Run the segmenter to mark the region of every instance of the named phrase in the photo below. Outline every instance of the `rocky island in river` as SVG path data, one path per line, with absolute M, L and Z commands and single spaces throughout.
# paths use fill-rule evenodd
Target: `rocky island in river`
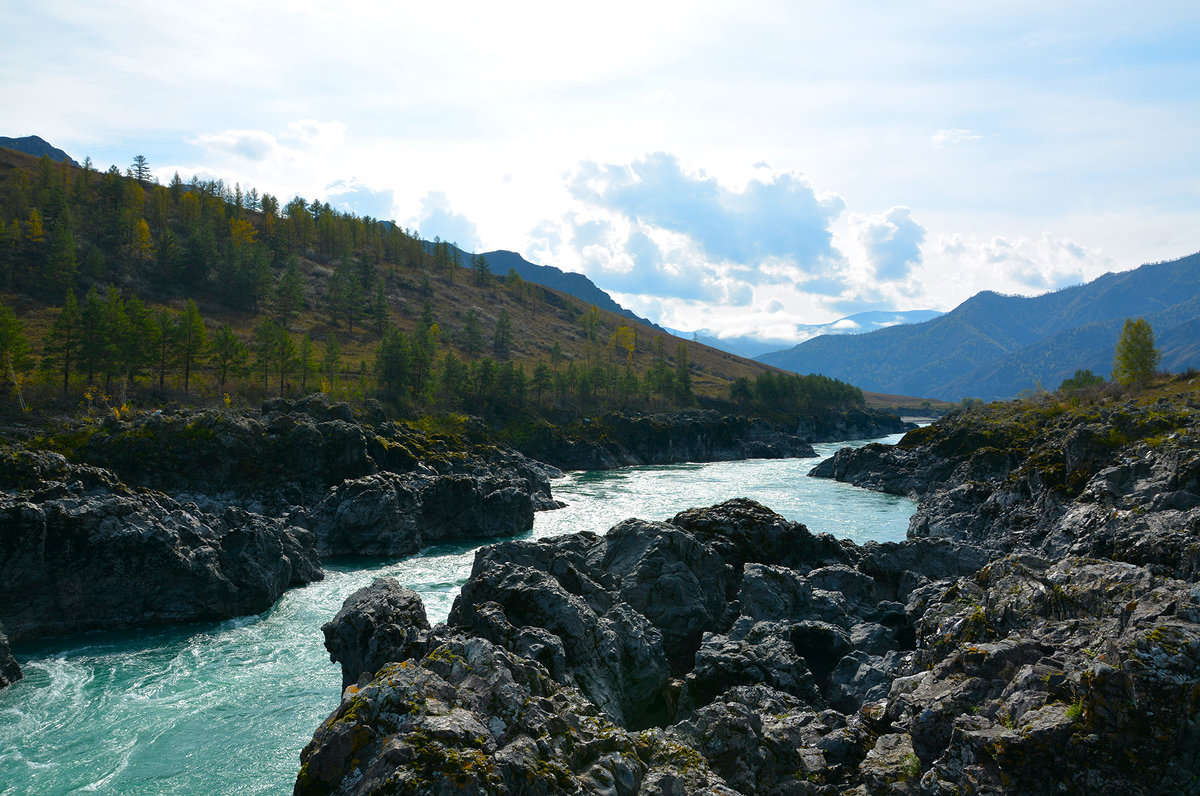
M 665 524 L 628 520 L 602 536 L 582 534 L 537 542 L 510 542 L 483 549 L 446 623 L 431 628 L 415 595 L 384 579 L 353 595 L 325 630 L 329 652 L 343 666 L 344 697 L 304 751 L 295 793 L 731 794 L 1190 793 L 1200 788 L 1200 587 L 1197 583 L 1200 517 L 1200 389 L 1195 378 L 1179 378 L 1142 393 L 1110 388 L 971 409 L 909 434 L 898 444 L 842 452 L 813 473 L 919 498 L 907 542 L 858 545 L 815 534 L 744 499 L 681 513 Z

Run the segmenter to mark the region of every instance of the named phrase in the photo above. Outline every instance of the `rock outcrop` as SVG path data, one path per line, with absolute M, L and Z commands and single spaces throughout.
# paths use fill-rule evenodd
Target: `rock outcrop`
M 912 428 L 895 414 L 863 409 L 815 410 L 789 423 L 772 423 L 762 419 L 723 414 L 714 410 L 693 410 L 664 414 L 610 413 L 597 418 L 587 418 L 564 428 L 546 424 L 534 426 L 515 443 L 525 454 L 565 470 L 604 469 L 636 465 L 814 456 L 811 442 L 878 437 Z
M 360 784 L 407 781 L 424 774 L 391 770 L 384 761 L 331 731 L 352 714 L 356 731 L 383 750 L 415 745 L 425 737 L 413 726 L 395 727 L 364 716 L 389 714 L 397 672 L 430 668 L 440 645 L 485 642 L 573 696 L 557 700 L 557 721 L 576 727 L 584 716 L 604 721 L 622 738 L 662 738 L 719 793 L 745 792 L 748 759 L 726 747 L 722 755 L 713 750 L 713 723 L 742 734 L 744 721 L 760 722 L 763 705 L 821 716 L 826 724 L 886 695 L 890 683 L 915 647 L 917 629 L 902 599 L 933 582 L 919 571 L 900 570 L 913 561 L 884 545 L 857 546 L 814 534 L 749 500 L 734 500 L 713 508 L 682 512 L 666 524 L 628 519 L 602 536 L 585 533 L 534 542 L 506 542 L 482 549 L 446 624 L 427 631 L 408 606 L 390 611 L 399 587 L 381 582 L 351 597 L 327 631 L 341 640 L 326 644 L 351 686 L 341 707 L 305 751 L 306 768 L 296 792 L 367 793 Z M 521 742 L 541 751 L 524 765 L 564 765 L 562 783 L 546 792 L 561 793 L 614 749 L 610 747 L 564 758 L 535 733 Z M 442 712 L 440 743 L 462 758 L 463 724 L 490 727 L 495 718 L 484 709 Z M 948 559 L 969 546 L 933 540 L 915 554 L 936 578 L 957 571 Z M 646 789 L 647 760 L 622 757 L 625 781 L 618 793 Z M 503 744 L 475 739 L 473 748 L 482 771 L 497 769 Z M 314 786 L 312 759 L 340 777 Z M 754 780 L 787 779 L 782 768 L 771 775 L 753 772 Z M 391 627 L 387 644 L 374 642 L 379 627 Z M 790 755 L 788 776 L 798 770 L 800 757 Z M 462 700 L 451 688 L 438 699 Z M 363 646 L 373 646 L 376 655 L 360 655 Z
M 99 468 L 71 465 L 59 454 L 15 449 L 0 455 L 0 483 L 20 491 L 0 492 L 0 619 L 13 640 L 97 629 L 111 629 L 138 625 L 226 618 L 267 610 L 285 589 L 323 577 L 310 531 L 230 506 L 216 516 L 149 490 L 129 490 L 114 474 Z
M 18 663 L 12 655 L 8 640 L 0 626 L 0 688 L 3 688 L 21 679 L 23 674 Z
M 424 630 L 408 606 L 380 620 L 377 599 L 348 601 L 340 621 L 363 614 L 371 627 L 403 626 L 380 656 L 351 658 L 330 645 L 353 684 L 304 752 L 296 793 L 493 793 L 952 794 L 1196 793 L 1200 772 L 1200 597 L 1197 576 L 1200 439 L 1194 390 L 1184 389 L 1160 402 L 1154 395 L 1115 407 L 1000 406 L 908 435 L 900 446 L 843 454 L 821 468 L 829 474 L 920 498 L 908 542 L 858 545 L 814 535 L 747 500 L 681 513 L 667 523 L 624 521 L 603 536 L 587 534 L 485 547 L 446 624 Z M 449 771 L 444 788 L 433 776 Z
M 910 523 L 909 537 L 958 539 L 1000 554 L 1030 550 L 1052 559 L 1071 555 L 1106 558 L 1147 566 L 1161 574 L 1194 580 L 1200 568 L 1200 425 L 1200 390 L 1182 378 L 1154 392 L 1121 400 L 1102 396 L 1093 403 L 1074 406 L 1061 399 L 995 404 L 948 416 L 937 424 L 908 433 L 896 446 L 871 445 L 855 450 L 845 449 L 813 470 L 812 474 L 919 499 L 918 509 Z

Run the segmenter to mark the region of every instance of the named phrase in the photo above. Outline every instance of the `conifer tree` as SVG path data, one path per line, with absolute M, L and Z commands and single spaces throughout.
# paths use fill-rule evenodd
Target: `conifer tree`
M 686 404 L 690 402 L 693 390 L 689 367 L 687 345 L 681 342 L 677 345 L 676 354 L 675 391 L 678 402 Z
M 482 349 L 482 335 L 480 327 L 478 313 L 472 309 L 467 312 L 464 321 L 462 347 L 465 353 L 470 357 L 476 356 Z
M 80 363 L 86 375 L 86 380 L 89 385 L 94 383 L 95 375 L 101 368 L 107 342 L 104 327 L 104 303 L 94 285 L 87 293 L 80 311 Z
M 60 294 L 73 284 L 77 274 L 76 244 L 70 214 L 64 211 L 56 220 L 51 235 L 47 278 L 48 286 L 55 294 Z
M 498 314 L 493 336 L 493 351 L 498 358 L 504 358 L 508 356 L 513 336 L 511 319 L 507 310 L 502 308 Z
M 131 384 L 154 364 L 159 343 L 158 339 L 162 333 L 156 319 L 139 297 L 132 295 L 125 305 L 127 337 L 122 341 L 123 356 L 122 356 L 125 373 Z
M 393 327 L 385 332 L 377 352 L 374 367 L 375 377 L 382 391 L 390 397 L 397 398 L 405 388 L 411 386 L 412 352 L 407 336 L 400 330 Z
M 162 308 L 156 313 L 156 326 L 158 327 L 157 344 L 154 357 L 154 365 L 158 375 L 158 386 L 160 390 L 165 388 L 165 376 L 167 371 L 174 363 L 177 357 L 177 345 L 179 337 L 179 326 L 177 318 L 169 310 Z
M 370 316 L 374 322 L 376 334 L 382 335 L 389 324 L 389 309 L 387 299 L 382 279 L 376 283 L 376 287 L 374 297 L 371 308 Z
M 330 390 L 336 385 L 336 377 L 341 365 L 340 348 L 336 334 L 330 333 L 326 339 L 322 364 L 323 376 L 327 380 Z
M 474 257 L 472 262 L 474 283 L 479 286 L 487 286 L 492 280 L 492 276 L 489 265 L 482 254 L 479 254 Z
M 298 346 L 297 363 L 297 367 L 300 379 L 300 391 L 302 395 L 307 394 L 307 379 L 313 371 L 314 365 L 314 349 L 308 334 L 302 335 Z
M 531 384 L 535 392 L 535 399 L 540 404 L 542 396 L 544 390 L 552 384 L 553 377 L 549 366 L 543 361 L 539 360 L 534 367 Z
M 298 259 L 294 254 L 289 259 L 284 271 L 280 276 L 275 288 L 273 303 L 273 310 L 278 323 L 286 329 L 299 314 L 303 306 L 304 298 L 303 285 L 298 268 Z
M 209 346 L 209 360 L 217 370 L 220 391 L 224 393 L 228 377 L 243 375 L 249 356 L 249 350 L 228 324 L 223 324 L 214 334 Z
M 178 352 L 184 375 L 184 393 L 189 391 L 191 372 L 203 362 L 207 338 L 207 331 L 194 300 L 189 299 L 179 323 L 178 339 Z
M 43 355 L 43 368 L 59 370 L 62 374 L 63 394 L 67 395 L 72 365 L 76 362 L 79 354 L 81 327 L 81 318 L 79 306 L 73 289 L 68 288 L 63 306 L 52 324 L 45 341 Z

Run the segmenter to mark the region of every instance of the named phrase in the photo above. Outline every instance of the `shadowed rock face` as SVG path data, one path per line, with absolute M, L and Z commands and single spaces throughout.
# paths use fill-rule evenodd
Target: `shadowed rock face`
M 13 640 L 99 629 L 223 618 L 266 611 L 285 589 L 323 577 L 310 531 L 230 506 L 218 516 L 202 512 L 193 504 L 181 504 L 162 494 L 129 490 L 107 471 L 71 466 L 59 454 L 22 452 L 7 459 L 6 469 L 27 468 L 46 476 L 35 489 L 12 494 L 0 493 L 0 617 Z
M 51 441 L 74 456 L 107 465 L 73 463 L 61 454 L 13 445 L 0 449 L 0 619 L 14 640 L 91 630 L 214 619 L 263 612 L 287 589 L 322 577 L 319 555 L 406 555 L 432 543 L 468 537 L 506 535 L 529 529 L 536 509 L 553 507 L 548 478 L 554 471 L 509 449 L 464 440 L 433 437 L 396 424 L 359 422 L 347 406 L 313 396 L 296 402 L 270 401 L 259 414 L 213 410 L 150 413 L 69 428 Z
M 0 689 L 23 678 L 23 674 L 17 662 L 12 656 L 8 641 L 1 627 L 0 630 Z
M 1147 422 L 1177 419 L 1150 444 L 1129 433 L 1138 411 L 1111 411 L 1108 419 L 1133 440 L 1110 449 L 1091 418 L 1054 417 L 1052 433 L 1021 420 L 1006 440 L 954 422 L 917 435 L 898 450 L 868 447 L 825 466 L 841 476 L 921 497 L 909 542 L 859 545 L 816 536 L 747 500 L 683 512 L 668 523 L 625 521 L 606 534 L 504 544 L 482 550 L 447 624 L 428 631 L 426 646 L 398 645 L 377 677 L 365 671 L 305 751 L 296 793 L 434 793 L 429 774 L 449 765 L 466 792 L 511 793 L 940 794 L 963 793 L 1189 793 L 1200 777 L 1200 593 L 1196 573 L 1200 471 L 1194 408 L 1174 414 L 1162 405 L 1147 411 Z M 545 696 L 520 695 L 522 709 L 512 714 L 513 700 L 481 699 L 498 672 L 519 672 Z
M 898 433 L 912 427 L 893 413 L 849 407 L 814 411 L 790 424 L 770 423 L 760 418 L 726 415 L 710 409 L 660 414 L 631 414 L 611 413 L 569 430 L 545 426 L 537 428 L 519 445 L 525 454 L 564 469 L 608 469 L 625 466 L 693 461 L 701 462 L 763 458 L 777 458 L 814 456 L 811 442 L 868 438 Z

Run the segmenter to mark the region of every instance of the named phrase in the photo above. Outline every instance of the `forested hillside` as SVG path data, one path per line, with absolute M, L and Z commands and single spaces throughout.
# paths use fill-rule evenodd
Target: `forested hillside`
M 714 401 L 772 412 L 862 399 L 859 390 L 831 380 L 798 377 L 700 345 L 523 279 L 515 270 L 497 274 L 484 256 L 468 256 L 443 241 L 426 242 L 387 221 L 359 217 L 298 196 L 286 202 L 243 186 L 175 177 L 165 186 L 152 181 L 145 158 L 135 158 L 130 168 L 101 171 L 0 149 L 0 339 L 6 393 L 18 401 L 70 407 L 102 399 L 118 406 L 130 401 L 199 400 L 252 403 L 271 395 L 297 395 L 319 389 L 347 399 L 381 398 L 400 412 L 463 411 L 485 415 L 527 410 L 576 412 L 620 408 L 670 408 Z

